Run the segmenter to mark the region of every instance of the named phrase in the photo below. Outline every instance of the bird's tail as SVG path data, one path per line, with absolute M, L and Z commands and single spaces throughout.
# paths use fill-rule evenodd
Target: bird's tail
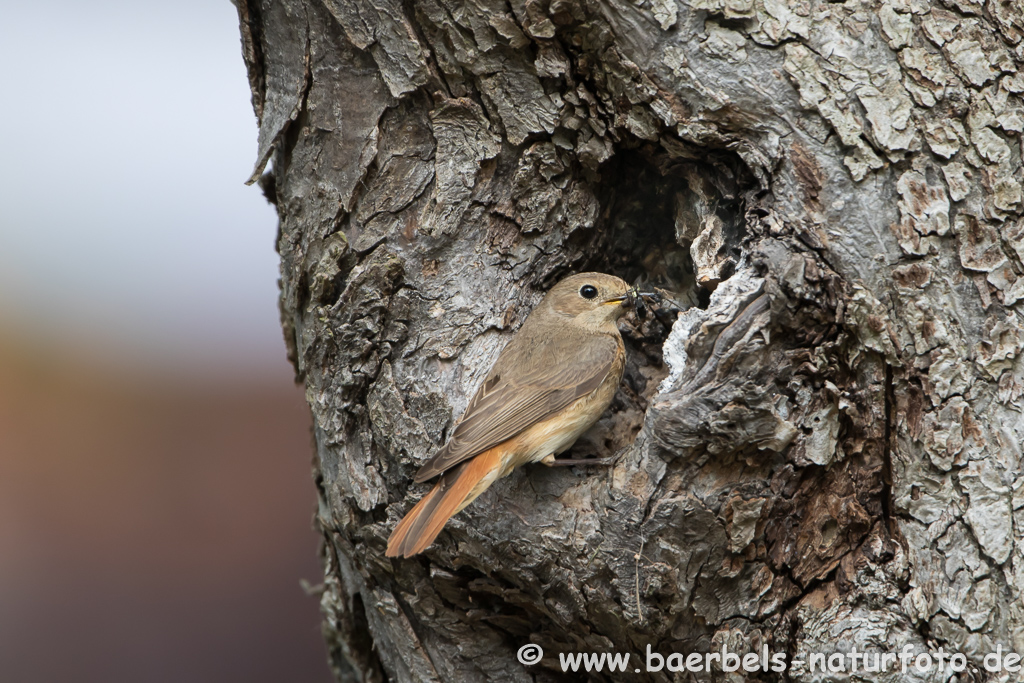
M 423 551 L 432 543 L 450 518 L 472 502 L 499 477 L 502 464 L 503 447 L 499 445 L 484 452 L 442 474 L 433 489 L 411 509 L 398 524 L 389 539 L 386 553 L 387 557 L 410 557 Z

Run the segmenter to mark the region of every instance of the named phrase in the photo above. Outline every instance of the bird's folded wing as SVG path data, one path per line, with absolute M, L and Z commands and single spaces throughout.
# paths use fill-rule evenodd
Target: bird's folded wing
M 506 367 L 501 358 L 469 404 L 447 444 L 422 467 L 415 478 L 416 483 L 425 481 L 474 456 L 517 435 L 529 427 L 553 415 L 599 387 L 612 369 L 618 348 L 618 341 L 608 335 L 604 339 L 589 341 L 586 354 L 579 353 L 579 348 L 544 349 L 533 356 L 540 360 L 532 367 Z M 503 358 L 510 349 L 502 353 Z

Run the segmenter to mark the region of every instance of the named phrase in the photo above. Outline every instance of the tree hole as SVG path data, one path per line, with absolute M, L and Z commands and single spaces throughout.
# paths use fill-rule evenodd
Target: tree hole
M 595 231 L 585 235 L 592 243 L 582 248 L 585 256 L 580 269 L 611 273 L 644 290 L 660 292 L 684 310 L 692 307 L 707 308 L 714 288 L 734 273 L 741 256 L 740 246 L 745 233 L 742 191 L 753 182 L 741 161 L 730 153 L 693 149 L 674 143 L 669 149 L 659 144 L 634 142 L 632 147 L 620 150 L 600 168 L 595 178 L 596 194 L 602 205 Z M 607 456 L 630 444 L 640 430 L 647 405 L 668 373 L 661 350 L 679 310 L 666 301 L 643 318 L 630 314 L 621 326 L 629 355 L 624 380 L 609 414 L 575 445 L 572 457 Z

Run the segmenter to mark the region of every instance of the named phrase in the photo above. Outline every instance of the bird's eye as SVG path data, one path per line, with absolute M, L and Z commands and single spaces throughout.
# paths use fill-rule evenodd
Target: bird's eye
M 582 297 L 586 299 L 594 299 L 598 294 L 597 288 L 592 285 L 587 284 L 581 287 L 579 292 Z

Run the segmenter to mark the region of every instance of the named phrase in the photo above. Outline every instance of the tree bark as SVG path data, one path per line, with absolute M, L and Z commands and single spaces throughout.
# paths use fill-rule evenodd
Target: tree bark
M 964 653 L 971 665 L 959 680 L 986 680 L 983 657 L 997 647 L 1024 652 L 1024 491 L 1020 472 L 1024 223 L 1021 219 L 1024 11 L 1010 0 L 940 0 L 238 0 L 243 45 L 260 131 L 255 172 L 280 213 L 281 324 L 315 420 L 318 523 L 324 537 L 323 627 L 339 681 L 563 681 L 558 652 L 628 652 L 641 670 L 645 652 L 780 651 L 791 660 L 815 653 L 944 649 Z M 552 282 L 581 269 L 647 279 L 689 306 L 686 312 L 624 323 L 629 359 L 625 380 L 608 414 L 574 449 L 577 455 L 619 455 L 607 470 L 527 467 L 498 482 L 449 524 L 430 551 L 409 561 L 384 558 L 385 541 L 398 520 L 430 486 L 411 484 L 413 473 L 439 446 L 502 347 Z M 950 673 L 889 673 L 825 676 L 808 670 L 713 675 L 729 680 L 949 680 Z M 530 641 L 544 647 L 545 659 L 529 668 L 516 660 L 517 649 Z M 685 680 L 688 674 L 642 671 L 635 680 Z M 591 672 L 578 679 L 615 680 L 616 675 Z

